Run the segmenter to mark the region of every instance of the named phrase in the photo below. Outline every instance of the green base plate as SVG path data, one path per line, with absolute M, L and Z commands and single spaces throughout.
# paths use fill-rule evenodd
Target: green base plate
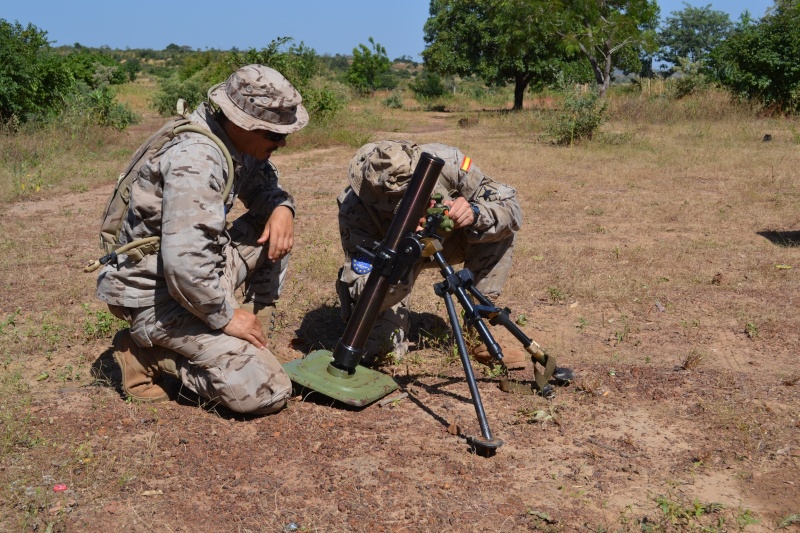
M 355 373 L 349 376 L 337 376 L 328 372 L 329 365 L 333 360 L 332 352 L 325 350 L 319 350 L 309 354 L 304 358 L 291 361 L 281 365 L 295 383 L 352 406 L 363 407 L 387 395 L 398 388 L 397 383 L 390 377 L 384 374 L 361 366 L 357 366 Z

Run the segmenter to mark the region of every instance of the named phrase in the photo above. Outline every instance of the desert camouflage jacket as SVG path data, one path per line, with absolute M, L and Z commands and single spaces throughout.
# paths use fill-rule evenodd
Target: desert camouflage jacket
M 238 197 L 256 219 L 265 224 L 275 207 L 283 205 L 295 210 L 293 197 L 279 186 L 277 169 L 271 162 L 258 160 L 237 151 L 206 105 L 202 104 L 190 116 L 191 122 L 208 129 L 222 140 L 228 148 L 234 161 L 235 181 L 229 197 L 223 199 L 221 195 L 227 180 L 227 165 L 220 149 L 205 135 L 189 132 L 179 134 L 142 167 L 132 186 L 129 208 L 120 236 L 120 244 L 151 236 L 161 236 L 160 251 L 137 262 L 122 254 L 117 265 L 106 265 L 99 274 L 97 285 L 97 297 L 109 304 L 135 308 L 151 306 L 171 298 L 203 320 L 213 329 L 223 328 L 233 316 L 233 310 L 219 281 L 225 261 L 225 249 L 230 243 L 227 227 L 227 214 Z
M 467 232 L 467 241 L 472 243 L 495 242 L 508 238 L 522 226 L 522 212 L 514 189 L 487 176 L 457 148 L 437 143 L 419 145 L 420 152 L 427 152 L 446 161 L 434 191 L 451 198 L 461 196 L 470 202 L 477 204 L 480 214 L 473 226 L 456 230 Z M 345 252 L 351 257 L 358 255 L 356 245 L 371 249 L 374 243 L 382 240 L 388 230 L 401 197 L 396 195 L 371 198 L 364 203 L 349 186 L 339 197 L 339 226 Z M 454 233 L 444 235 L 445 240 Z

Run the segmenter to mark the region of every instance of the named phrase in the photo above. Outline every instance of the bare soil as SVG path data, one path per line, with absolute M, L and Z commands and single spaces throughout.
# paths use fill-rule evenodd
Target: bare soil
M 424 273 L 414 291 L 414 349 L 404 361 L 379 368 L 396 379 L 406 398 L 356 409 L 307 391 L 294 397 L 285 411 L 263 418 L 237 416 L 184 393 L 176 401 L 149 406 L 126 401 L 119 391 L 119 372 L 110 354 L 111 332 L 88 340 L 84 328 L 103 307 L 93 297 L 94 277 L 80 268 L 97 253 L 96 225 L 111 183 L 83 192 L 2 206 L 3 297 L 0 308 L 6 379 L 16 372 L 21 387 L 0 401 L 14 409 L 4 416 L 0 529 L 8 531 L 361 531 L 753 531 L 798 530 L 800 505 L 800 379 L 797 306 L 800 241 L 798 154 L 788 135 L 776 128 L 771 144 L 761 143 L 762 125 L 704 124 L 677 128 L 646 126 L 630 130 L 634 142 L 560 149 L 506 132 L 456 126 L 457 117 L 435 114 L 409 120 L 408 132 L 375 134 L 457 144 L 488 174 L 517 188 L 526 219 L 520 235 L 513 273 L 502 299 L 526 332 L 579 376 L 551 399 L 499 391 L 498 379 L 475 367 L 491 432 L 505 443 L 491 459 L 475 455 L 464 437 L 481 434 L 463 372 L 446 338 L 446 312 L 431 288 L 439 274 Z M 280 309 L 277 343 L 301 356 L 319 348 L 332 350 L 342 331 L 333 282 L 342 257 L 336 227 L 336 195 L 345 187 L 350 146 L 275 155 L 285 187 L 297 197 L 296 248 Z M 533 373 L 521 371 L 511 377 L 529 385 Z

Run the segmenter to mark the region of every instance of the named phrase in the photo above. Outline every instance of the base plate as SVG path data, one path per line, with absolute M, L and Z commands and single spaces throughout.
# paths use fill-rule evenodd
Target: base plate
M 390 377 L 385 374 L 358 365 L 354 374 L 344 377 L 333 375 L 328 372 L 328 367 L 333 360 L 332 352 L 325 350 L 319 350 L 309 353 L 306 357 L 288 362 L 282 365 L 291 379 L 295 383 L 352 406 L 363 407 L 387 395 L 398 388 L 398 384 Z

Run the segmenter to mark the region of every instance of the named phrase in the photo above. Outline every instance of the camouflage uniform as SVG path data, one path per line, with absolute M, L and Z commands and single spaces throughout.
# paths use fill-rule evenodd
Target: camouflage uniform
M 226 144 L 234 161 L 235 179 L 230 195 L 223 199 L 221 193 L 225 187 L 228 170 L 222 151 L 205 135 L 189 132 L 179 134 L 142 167 L 133 185 L 129 209 L 120 237 L 121 244 L 149 236 L 161 236 L 160 251 L 136 262 L 124 254 L 119 257 L 119 266 L 108 265 L 101 271 L 97 283 L 97 296 L 106 303 L 115 315 L 130 322 L 132 337 L 140 347 L 164 348 L 179 353 L 178 369 L 183 384 L 196 393 L 238 412 L 258 413 L 284 401 L 290 394 L 291 382 L 271 352 L 219 331 L 231 320 L 237 304 L 233 292 L 244 284 L 245 300 L 260 304 L 273 304 L 279 297 L 288 264 L 288 255 L 275 263 L 266 258 L 266 246 L 256 242 L 273 210 L 280 205 L 295 210 L 294 199 L 278 185 L 278 173 L 273 164 L 238 152 L 205 103 L 189 116 L 192 123 L 211 131 Z M 226 216 L 238 197 L 249 210 L 230 225 Z
M 340 233 L 345 259 L 337 284 L 343 319 L 347 320 L 365 285 L 368 275 L 363 267 L 366 260 L 356 246 L 370 249 L 384 238 L 420 153 L 426 152 L 444 159 L 445 164 L 434 192 L 442 193 L 446 199 L 460 196 L 478 206 L 479 216 L 471 227 L 456 229 L 444 235 L 443 254 L 448 263 L 455 265 L 461 263 L 475 274 L 476 287 L 493 301 L 500 295 L 511 266 L 516 232 L 521 226 L 522 216 L 515 189 L 491 179 L 456 148 L 440 144 L 417 145 L 407 141 L 383 141 L 364 145 L 350 163 L 350 186 L 338 197 Z M 365 347 L 367 358 L 392 352 L 399 357 L 406 353 L 409 324 L 409 296 L 421 268 L 439 268 L 433 261 L 417 263 L 408 284 L 391 286 Z

